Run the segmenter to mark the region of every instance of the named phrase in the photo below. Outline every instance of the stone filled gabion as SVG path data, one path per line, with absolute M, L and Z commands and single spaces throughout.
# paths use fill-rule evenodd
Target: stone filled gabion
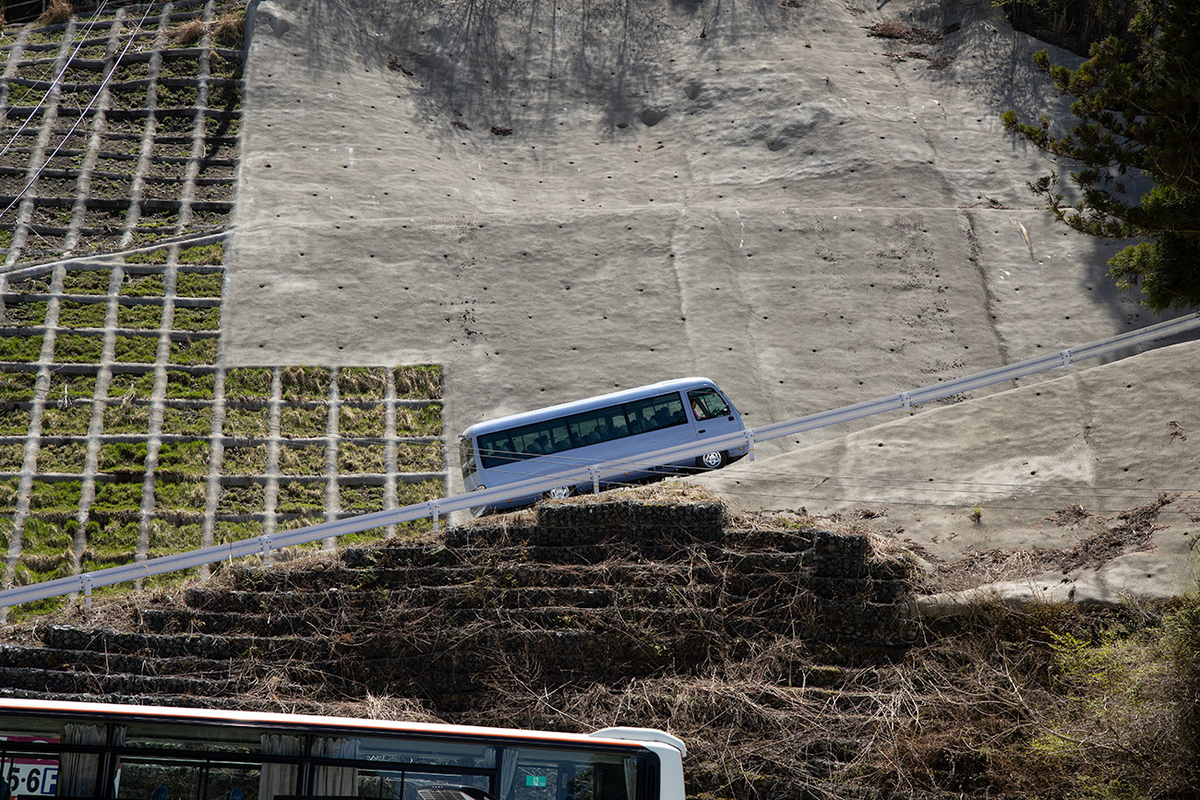
M 537 523 L 529 543 L 547 545 L 596 543 L 619 538 L 633 545 L 643 544 L 718 543 L 723 539 L 725 516 L 721 503 L 701 503 L 686 505 L 662 505 L 623 500 L 596 504 L 543 504 L 537 508 Z
M 236 566 L 225 573 L 224 585 L 204 584 L 132 611 L 121 629 L 57 624 L 37 627 L 40 646 L 0 646 L 1 692 L 28 691 L 52 696 L 124 694 L 150 699 L 194 695 L 189 703 L 214 704 L 253 694 L 265 679 L 275 692 L 309 701 L 374 693 L 424 697 L 445 713 L 460 710 L 479 698 L 505 669 L 531 682 L 611 681 L 711 669 L 715 659 L 744 659 L 778 637 L 806 650 L 817 644 L 826 663 L 851 664 L 887 655 L 906 641 L 907 563 L 873 558 L 868 537 L 815 529 L 724 529 L 725 513 L 718 503 L 679 505 L 623 501 L 543 504 L 536 511 L 446 531 L 441 539 L 396 539 L 377 546 L 347 548 L 335 556 L 281 567 Z
M 850 534 L 842 534 L 825 531 L 814 531 L 811 555 L 812 570 L 815 575 L 845 578 L 866 577 L 867 565 L 868 542 L 865 536 Z

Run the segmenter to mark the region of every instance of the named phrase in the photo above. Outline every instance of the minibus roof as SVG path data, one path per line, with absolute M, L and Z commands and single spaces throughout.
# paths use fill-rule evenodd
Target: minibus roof
M 712 381 L 703 377 L 690 377 L 664 381 L 657 383 L 560 404 L 489 420 L 472 425 L 461 434 L 461 438 L 517 427 L 548 419 L 631 401 L 643 397 L 694 388 L 708 387 L 717 388 Z

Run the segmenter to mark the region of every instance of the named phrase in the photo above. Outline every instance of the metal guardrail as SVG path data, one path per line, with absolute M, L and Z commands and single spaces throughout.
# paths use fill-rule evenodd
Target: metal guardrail
M 1190 315 L 1071 349 L 1065 350 L 947 382 L 693 443 L 642 454 L 630 459 L 583 465 L 548 475 L 475 492 L 276 533 L 0 591 L 0 609 L 81 591 L 89 601 L 93 589 L 248 556 L 268 557 L 273 550 L 413 520 L 432 518 L 435 522 L 447 513 L 535 494 L 563 485 L 578 485 L 591 481 L 595 487 L 608 478 L 644 468 L 646 464 L 672 463 L 719 449 L 745 445 L 752 461 L 755 443 L 785 437 L 890 411 L 910 411 L 912 406 L 1054 369 L 1066 371 L 1077 361 L 1093 358 L 1136 345 L 1200 329 L 1200 315 Z

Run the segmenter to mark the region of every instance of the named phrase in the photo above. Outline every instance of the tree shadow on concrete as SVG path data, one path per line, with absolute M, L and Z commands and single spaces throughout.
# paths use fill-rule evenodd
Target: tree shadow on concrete
M 305 24 L 318 33 L 306 42 L 308 63 L 323 70 L 343 70 L 348 74 L 381 70 L 393 79 L 399 94 L 411 93 L 431 120 L 445 119 L 445 137 L 452 140 L 466 130 L 506 134 L 530 127 L 567 124 L 577 128 L 580 120 L 594 119 L 598 129 L 611 131 L 641 121 L 652 125 L 658 121 L 652 97 L 669 50 L 702 41 L 706 63 L 722 61 L 724 47 L 735 46 L 741 37 L 776 22 L 783 11 L 778 0 L 668 0 L 656 4 L 639 0 L 578 0 L 574 2 L 494 0 L 416 0 L 400 3 L 383 0 L 359 0 L 354 3 L 311 3 L 301 11 L 311 19 Z

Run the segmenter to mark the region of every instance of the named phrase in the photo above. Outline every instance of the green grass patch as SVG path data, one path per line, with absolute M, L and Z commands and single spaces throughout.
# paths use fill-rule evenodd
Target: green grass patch
M 382 437 L 386 431 L 386 408 L 384 404 L 373 404 L 365 406 L 347 405 L 341 405 L 339 419 L 339 435 L 350 437 Z
M 148 529 L 148 556 L 153 557 L 203 548 L 203 532 L 202 525 L 194 523 L 183 523 L 175 524 L 159 519 L 150 522 Z
M 396 472 L 438 472 L 445 468 L 441 442 L 436 442 L 430 444 L 408 443 L 401 443 L 397 445 L 396 460 Z
M 67 552 L 57 554 L 23 554 L 16 565 L 14 572 L 14 586 L 25 586 L 74 575 L 70 556 Z M 49 598 L 62 600 L 66 598 Z
M 107 394 L 109 398 L 123 399 L 132 392 L 132 399 L 148 399 L 152 396 L 155 380 L 155 372 L 151 369 L 144 372 L 136 373 L 122 373 L 114 374 L 108 387 Z
M 136 512 L 140 509 L 143 493 L 141 480 L 131 481 L 97 482 L 95 499 L 91 507 L 91 512 Z
M 401 436 L 440 436 L 442 432 L 442 424 L 441 417 L 442 407 L 440 403 L 432 403 L 426 406 L 413 408 L 407 407 L 396 407 L 396 435 Z
M 53 520 L 31 515 L 26 520 L 22 538 L 22 550 L 27 553 L 44 554 L 60 554 L 69 553 L 73 545 L 78 523 L 75 519 Z
M 324 512 L 325 487 L 324 482 L 309 482 L 291 481 L 280 483 L 276 508 L 277 512 L 286 513 Z
M 156 509 L 157 513 L 170 512 L 203 512 L 205 508 L 207 495 L 206 485 L 203 481 L 180 482 L 166 482 L 158 480 L 155 486 L 155 497 Z
M 82 473 L 85 465 L 87 446 L 82 441 L 62 444 L 45 444 L 41 446 L 37 455 L 37 472 L 42 473 L 57 473 L 78 474 Z
M 349 399 L 356 399 L 383 400 L 386 395 L 387 372 L 386 368 L 378 367 L 349 367 L 341 370 L 338 377 L 339 397 L 344 400 Z
M 125 276 L 120 288 L 119 295 L 130 297 L 164 297 L 164 278 L 161 274 L 139 275 L 130 274 Z
M 107 302 L 90 302 L 62 301 L 59 308 L 58 327 L 63 328 L 103 328 L 106 322 Z
M 70 399 L 89 401 L 94 397 L 96 386 L 96 372 L 89 372 L 80 374 L 52 371 L 47 394 L 47 405 L 58 402 L 66 394 Z
M 34 294 L 47 294 L 50 290 L 52 275 L 48 273 L 9 283 L 8 291 L 15 294 L 25 295 Z M 8 246 L 11 242 L 11 231 L 0 230 L 0 246 Z M 4 234 L 9 237 L 8 243 L 3 240 Z
M 292 517 L 278 520 L 276 531 L 281 532 L 288 531 L 311 526 L 324 521 L 324 512 L 307 512 L 288 516 Z M 301 545 L 291 546 L 288 551 L 296 555 L 302 551 L 319 551 L 322 547 L 323 541 L 319 541 Z M 345 537 L 339 537 L 338 542 L 344 541 Z
M 194 246 L 189 248 L 181 249 L 178 259 L 178 264 L 197 265 L 222 265 L 224 256 L 223 244 L 219 242 L 210 244 Z M 219 296 L 221 273 L 212 273 L 211 276 L 217 278 L 217 295 L 208 296 Z M 197 275 L 195 273 L 180 273 L 185 274 Z
M 0 325 L 16 327 L 33 327 L 43 325 L 48 304 L 46 301 L 8 301 L 0 318 Z
M 167 407 L 163 408 L 162 433 L 170 435 L 183 435 L 206 436 L 211 432 L 212 420 L 212 406 L 201 406 L 199 407 Z
M 293 406 L 286 406 L 281 409 L 280 416 L 280 436 L 284 438 L 305 438 L 324 437 L 328 429 L 328 407 L 323 404 L 313 408 L 308 408 Z
M 82 436 L 87 434 L 90 426 L 92 415 L 92 403 L 77 401 L 65 408 L 47 406 L 43 411 L 42 424 L 42 434 L 46 436 Z
M 98 452 L 97 468 L 100 472 L 110 474 L 139 475 L 145 473 L 145 462 L 147 454 L 147 442 L 141 442 L 114 442 L 101 445 Z
M 185 272 L 181 271 L 177 274 L 175 295 L 179 297 L 214 298 L 221 298 L 223 276 L 222 272 Z
M 271 396 L 272 378 L 272 371 L 267 368 L 235 368 L 227 370 L 225 377 L 225 396 L 227 400 L 269 400 Z
M 326 449 L 324 445 L 292 445 L 282 444 L 279 451 L 279 470 L 283 475 L 294 476 L 308 476 L 325 474 L 326 458 Z
M 211 451 L 208 440 L 196 441 L 163 443 L 158 454 L 158 471 L 162 473 L 200 478 L 208 474 Z
M 212 400 L 215 384 L 215 375 L 208 373 L 195 374 L 179 370 L 167 370 L 166 398 L 173 399 Z
M 102 354 L 103 336 L 87 336 L 79 334 L 72 334 L 60 333 L 56 336 L 54 350 L 54 361 L 61 363 L 99 363 Z
M 69 270 L 64 277 L 63 291 L 67 294 L 86 295 L 108 295 L 111 276 L 111 270 L 105 269 L 102 270 Z
M 24 444 L 14 443 L 12 444 L 0 444 L 0 472 L 11 472 L 15 473 L 20 471 L 22 467 L 24 459 Z
M 208 116 L 205 120 L 206 137 L 237 137 L 240 126 L 238 118 L 222 118 L 214 116 Z
M 270 409 L 265 405 L 261 407 L 245 407 L 227 406 L 222 431 L 225 436 L 243 438 L 264 438 L 268 435 L 270 426 Z
M 30 502 L 29 506 L 31 514 L 72 514 L 78 511 L 82 484 L 78 481 L 50 481 L 34 480 L 31 487 Z
M 431 532 L 433 528 L 432 521 L 427 518 L 396 524 L 397 537 L 411 537 Z M 376 541 L 381 538 L 384 532 L 381 528 L 368 531 L 346 535 L 339 538 L 339 544 L 345 547 L 367 542 Z
M 261 522 L 234 522 L 219 520 L 214 524 L 214 543 L 219 544 L 226 544 L 263 535 L 263 526 Z
M 239 78 L 242 73 L 242 63 L 240 58 L 227 56 L 223 53 L 216 51 L 212 51 L 210 58 L 210 75 L 214 77 L 235 78 Z
M 0 337 L 0 361 L 31 363 L 40 360 L 43 341 L 42 334 L 31 336 L 8 336 Z
M 226 485 L 221 487 L 218 499 L 217 514 L 260 514 L 264 513 L 265 497 L 265 490 L 263 485 L 256 483 L 245 485 Z
M 199 331 L 211 331 L 218 330 L 220 326 L 220 308 L 216 307 L 201 308 L 183 307 L 176 307 L 174 311 L 173 328 L 178 330 Z
M 339 489 L 339 500 L 341 512 L 367 512 L 384 510 L 384 486 L 356 485 L 341 485 Z
M 22 553 L 17 566 L 17 574 L 13 581 L 18 585 L 24 585 L 67 577 L 73 574 L 70 550 L 62 550 L 57 552 L 31 553 L 26 551 Z
M 27 435 L 31 414 L 29 410 L 14 406 L 9 408 L 0 407 L 0 435 Z M 42 428 L 45 429 L 45 423 Z
M 135 363 L 152 364 L 156 362 L 159 340 L 158 335 L 116 335 L 114 345 L 114 360 L 120 363 Z
M 382 443 L 361 444 L 342 442 L 338 449 L 338 472 L 342 474 L 381 474 L 386 472 L 385 447 Z
M 163 307 L 159 305 L 119 305 L 117 319 L 117 326 L 121 328 L 146 330 L 147 329 L 158 329 L 162 326 Z
M 398 366 L 394 371 L 397 399 L 439 399 L 442 395 L 442 383 L 441 368 L 437 365 Z
M 410 483 L 398 483 L 397 488 L 397 501 L 399 507 L 433 500 L 443 496 L 444 487 L 441 480 L 428 480 Z
M 37 374 L 33 372 L 0 371 L 0 397 L 10 401 L 33 400 Z
M 124 258 L 126 264 L 139 264 L 164 265 L 168 262 L 169 252 L 167 249 L 156 249 L 150 251 L 127 254 Z
M 217 340 L 213 338 L 189 338 L 181 340 L 172 340 L 170 344 L 169 362 L 173 364 L 188 365 L 208 365 L 214 363 L 216 358 L 216 346 Z
M 281 377 L 281 391 L 283 399 L 290 401 L 305 400 L 325 401 L 329 395 L 331 378 L 329 370 L 323 367 L 305 366 L 290 366 L 282 368 Z
M 229 475 L 260 475 L 265 473 L 267 464 L 267 447 L 264 443 L 259 445 L 246 445 L 228 446 L 224 447 L 221 469 L 222 474 Z
M 156 103 L 159 108 L 182 108 L 195 106 L 198 98 L 198 87 L 193 85 L 176 86 L 159 83 L 157 87 L 157 98 Z
M 134 403 L 128 404 L 110 402 L 104 409 L 103 422 L 103 430 L 105 434 L 120 435 L 147 435 L 149 431 L 149 406 Z
M 104 562 L 104 566 L 131 562 L 135 559 L 139 535 L 139 522 L 114 520 L 104 524 L 88 524 L 87 529 L 87 547 L 96 553 L 85 554 L 86 559 L 89 555 L 93 560 L 100 561 L 99 554 L 107 554 L 111 556 L 121 553 L 122 559 Z M 140 485 L 138 485 L 138 501 L 140 502 Z M 99 502 L 99 485 L 97 490 L 97 502 Z

